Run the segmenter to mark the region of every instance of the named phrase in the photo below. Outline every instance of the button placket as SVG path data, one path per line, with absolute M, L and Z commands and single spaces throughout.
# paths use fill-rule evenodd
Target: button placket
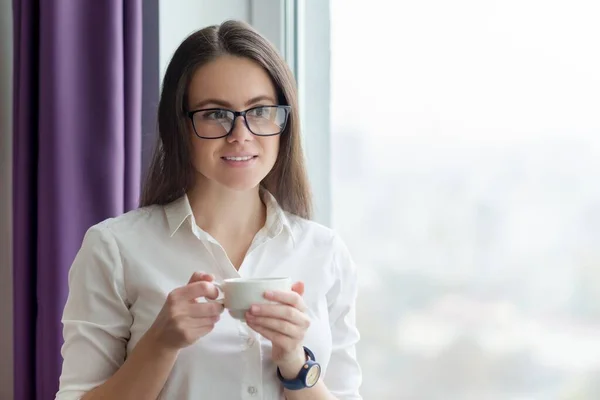
M 239 321 L 239 333 L 243 338 L 241 354 L 243 368 L 242 397 L 245 398 L 259 399 L 263 397 L 259 389 L 262 385 L 262 359 L 260 341 L 255 337 L 255 333 L 245 324 Z

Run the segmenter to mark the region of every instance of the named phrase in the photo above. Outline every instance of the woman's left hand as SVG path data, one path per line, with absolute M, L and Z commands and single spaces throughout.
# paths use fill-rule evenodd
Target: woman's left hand
M 303 346 L 305 334 L 310 324 L 310 318 L 305 314 L 306 306 L 303 300 L 304 286 L 303 282 L 296 282 L 292 287 L 292 291 L 274 291 L 265 293 L 265 298 L 279 304 L 261 304 L 253 305 L 246 315 L 246 321 L 248 326 L 272 342 L 272 360 L 279 368 L 284 378 L 291 379 L 296 377 L 306 360 Z

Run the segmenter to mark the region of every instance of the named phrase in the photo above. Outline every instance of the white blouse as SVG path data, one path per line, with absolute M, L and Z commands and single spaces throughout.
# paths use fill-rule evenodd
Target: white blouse
M 210 235 L 196 225 L 187 195 L 166 206 L 145 207 L 105 221 L 89 229 L 69 273 L 69 294 L 62 319 L 64 342 L 62 349 L 63 363 L 57 400 L 79 399 L 85 393 L 101 384 L 114 374 L 150 326 L 161 309 L 169 292 L 187 283 L 193 272 L 200 271 L 213 274 L 217 281 L 237 277 L 265 277 L 288 276 L 294 281 L 304 281 L 305 287 L 304 299 L 312 322 L 303 343 L 313 351 L 322 368 L 322 379 L 329 390 L 339 399 L 360 399 L 361 371 L 356 359 L 355 348 L 359 335 L 355 325 L 355 305 L 357 290 L 357 272 L 347 249 L 333 230 L 283 211 L 271 194 L 265 192 L 263 199 L 267 208 L 266 223 L 254 239 L 239 270 L 235 269 L 220 244 Z M 160 395 L 160 399 L 175 400 L 220 399 L 277 400 L 284 399 L 283 389 L 276 375 L 276 367 L 271 360 L 271 343 L 225 312 L 213 330 L 194 344 L 182 350 Z

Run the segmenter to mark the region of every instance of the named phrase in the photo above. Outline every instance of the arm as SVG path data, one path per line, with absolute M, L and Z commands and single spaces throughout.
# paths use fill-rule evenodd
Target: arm
M 361 337 L 356 327 L 356 311 L 357 285 L 358 281 L 357 268 L 351 257 L 349 252 L 344 243 L 336 236 L 336 253 L 334 260 L 338 278 L 336 282 L 327 294 L 329 309 L 329 315 L 332 337 L 332 354 L 323 381 L 332 394 L 340 400 L 360 400 L 359 388 L 362 382 L 362 373 L 356 355 L 356 345 Z
M 117 398 L 125 400 L 130 399 L 156 399 L 160 393 L 174 365 L 177 355 L 176 351 L 162 349 L 154 344 L 150 338 L 143 337 L 122 366 L 114 375 L 103 384 L 83 396 L 82 400 L 110 399 Z
M 355 346 L 359 339 L 359 333 L 356 327 L 355 316 L 355 311 L 357 292 L 357 269 L 344 243 L 337 236 L 335 242 L 336 252 L 333 259 L 337 278 L 335 283 L 327 294 L 329 315 L 332 337 L 332 354 L 325 374 L 313 388 L 296 391 L 285 390 L 284 392 L 287 400 L 362 400 L 359 390 L 362 380 L 362 374 L 357 360 Z M 287 371 L 281 370 L 283 376 L 287 378 L 295 377 L 303 364 L 304 358 Z
M 176 358 L 176 352 L 153 352 L 152 338 L 143 338 L 125 362 L 132 318 L 128 308 L 123 281 L 123 274 L 119 250 L 110 231 L 104 227 L 93 227 L 86 234 L 81 248 L 76 257 L 69 273 L 69 294 L 63 314 L 63 333 L 65 341 L 62 348 L 63 366 L 57 400 L 110 398 L 130 399 L 156 399 L 168 376 Z
M 287 400 L 361 400 L 358 390 L 361 383 L 361 371 L 356 359 L 355 346 L 359 339 L 359 335 L 355 325 L 355 308 L 357 289 L 357 276 L 355 267 L 344 244 L 336 238 L 336 252 L 334 258 L 336 282 L 327 294 L 328 305 L 332 336 L 332 352 L 326 375 L 314 387 L 295 391 L 283 389 Z M 258 309 L 250 311 L 245 318 L 250 327 L 272 342 L 273 346 L 272 355 L 284 378 L 289 379 L 295 378 L 305 362 L 305 356 L 302 344 L 309 320 L 304 313 L 306 307 L 302 299 L 304 285 L 300 281 L 292 286 L 292 292 L 276 292 L 264 295 L 267 299 L 279 303 L 278 305 L 261 305 Z
M 212 275 L 200 273 L 194 273 L 187 285 L 174 290 L 169 294 L 165 303 L 153 324 L 145 334 L 125 362 L 110 379 L 83 397 L 83 400 L 107 399 L 157 399 L 168 378 L 176 360 L 179 349 L 191 345 L 201 337 L 209 333 L 213 328 L 223 310 L 222 304 L 198 304 L 195 299 L 202 297 L 216 298 L 218 293 L 215 287 L 209 283 L 214 279 Z
M 214 278 L 205 274 L 193 274 L 188 284 L 171 292 L 153 325 L 143 336 L 131 354 L 127 355 L 127 344 L 133 319 L 129 311 L 123 281 L 123 273 L 120 254 L 115 241 L 108 229 L 95 226 L 89 230 L 69 274 L 69 295 L 63 315 L 64 333 L 65 342 L 62 349 L 64 361 L 57 400 L 132 399 L 157 399 L 174 365 L 179 349 L 191 344 L 212 330 L 222 311 L 222 306 L 218 304 L 197 304 L 194 299 L 205 296 L 216 298 L 218 292 L 210 282 Z
M 306 357 L 302 345 L 305 332 L 311 322 L 304 312 L 306 307 L 302 298 L 304 291 L 304 285 L 301 281 L 292 286 L 291 292 L 279 291 L 265 294 L 265 298 L 280 304 L 270 305 L 261 305 L 258 309 L 253 306 L 246 316 L 247 325 L 273 343 L 272 355 L 273 360 L 278 367 L 283 377 L 287 379 L 292 379 L 296 377 L 306 361 Z M 336 400 L 329 391 L 321 379 L 315 386 L 295 391 L 283 389 L 287 400 Z
M 338 400 L 329 390 L 324 383 L 321 378 L 318 383 L 314 386 L 312 388 L 294 391 L 290 390 L 284 389 L 284 392 L 286 400 Z M 294 370 L 295 372 L 288 373 L 287 376 L 282 369 L 282 375 L 286 378 L 291 378 L 295 377 L 298 373 L 303 364 L 302 362 L 299 367 Z

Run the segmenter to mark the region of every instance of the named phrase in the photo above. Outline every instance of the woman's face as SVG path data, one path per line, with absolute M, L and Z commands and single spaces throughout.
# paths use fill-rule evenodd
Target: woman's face
M 203 185 L 216 185 L 240 191 L 256 188 L 272 168 L 275 163 L 279 148 L 280 136 L 257 136 L 251 133 L 241 117 L 237 117 L 230 135 L 216 139 L 206 139 L 196 136 L 193 125 L 189 119 L 189 131 L 192 136 L 192 152 L 193 164 L 197 174 L 197 182 Z M 254 107 L 277 105 L 276 89 L 267 72 L 259 65 L 250 59 L 226 55 L 220 57 L 198 69 L 195 73 L 189 86 L 188 105 L 190 111 L 216 108 L 237 111 L 243 111 Z M 226 112 L 216 110 L 194 114 L 194 123 L 198 135 L 210 137 L 226 135 L 228 129 L 228 125 L 223 123 L 227 116 Z M 262 108 L 252 114 L 258 119 L 266 114 Z

